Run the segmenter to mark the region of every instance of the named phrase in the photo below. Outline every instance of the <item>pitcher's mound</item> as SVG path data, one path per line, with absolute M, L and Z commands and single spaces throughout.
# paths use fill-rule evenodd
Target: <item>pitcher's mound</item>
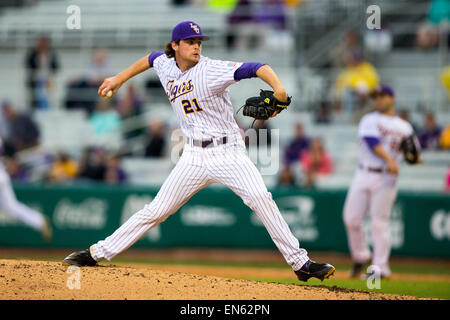
M 291 300 L 318 299 L 322 300 L 377 299 L 418 299 L 413 297 L 364 292 L 338 288 L 332 288 L 287 284 L 269 283 L 230 279 L 212 276 L 205 276 L 171 271 L 157 270 L 150 267 L 136 267 L 108 266 L 76 268 L 63 266 L 62 263 L 54 262 L 19 260 L 0 260 L 0 299 L 81 299 L 85 300 L 98 299 L 136 299 L 201 300 L 208 299 L 221 300 L 263 300 L 276 299 Z

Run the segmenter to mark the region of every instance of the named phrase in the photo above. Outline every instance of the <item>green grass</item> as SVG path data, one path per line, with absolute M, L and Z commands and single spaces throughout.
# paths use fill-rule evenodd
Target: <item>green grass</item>
M 392 294 L 406 295 L 427 298 L 437 298 L 450 300 L 450 282 L 418 281 L 381 280 L 380 289 L 368 289 L 366 281 L 349 279 L 329 279 L 323 282 L 315 279 L 311 279 L 305 284 L 298 282 L 293 274 L 293 279 L 274 279 L 260 278 L 238 277 L 241 279 L 256 281 L 272 282 L 288 284 L 337 287 L 365 291 Z M 182 260 L 152 259 L 135 259 L 119 258 L 116 262 L 119 264 L 143 264 L 204 266 L 233 267 L 274 268 L 289 270 L 290 268 L 283 263 L 251 262 L 230 262 L 199 260 Z M 450 269 L 445 265 L 425 263 L 417 263 L 410 265 L 401 263 L 391 265 L 392 273 L 415 274 L 425 274 L 450 275 Z M 337 270 L 347 272 L 351 269 L 351 264 L 340 263 L 335 265 Z
M 277 283 L 303 285 L 314 286 L 323 286 L 332 287 L 334 286 L 342 288 L 359 290 L 372 292 L 392 294 L 406 295 L 427 298 L 431 298 L 450 299 L 450 282 L 415 281 L 403 281 L 381 280 L 380 289 L 369 289 L 367 286 L 366 281 L 358 280 L 345 280 L 329 279 L 322 282 L 320 280 L 310 279 L 306 285 L 295 280 L 281 279 L 253 278 L 243 277 L 239 279 L 255 281 L 273 282 Z
M 112 261 L 112 263 L 123 264 L 147 264 L 170 265 L 210 266 L 229 267 L 267 268 L 282 269 L 289 270 L 290 268 L 286 263 L 268 262 L 248 262 L 226 261 L 218 261 L 191 259 L 181 259 L 173 260 L 175 259 L 137 258 L 124 258 L 118 257 Z M 422 263 L 415 263 L 414 265 L 396 264 L 391 264 L 391 269 L 393 273 L 427 274 L 450 275 L 450 269 L 445 265 Z M 351 264 L 347 263 L 334 263 L 330 261 L 339 271 L 349 271 L 351 268 Z
M 381 280 L 381 289 L 368 289 L 365 281 L 346 279 L 329 279 L 323 282 L 314 279 L 310 279 L 307 284 L 301 283 L 295 279 L 294 273 L 292 279 L 276 279 L 239 277 L 239 279 L 301 285 L 324 286 L 336 287 L 381 293 L 407 295 L 428 298 L 437 298 L 450 300 L 450 282 L 418 281 Z M 273 268 L 283 270 L 290 270 L 290 267 L 281 262 L 262 262 L 216 261 L 204 259 L 181 259 L 134 257 L 121 257 L 119 256 L 110 263 L 120 265 L 140 264 L 143 265 L 155 264 L 153 265 L 172 265 L 234 267 L 267 268 Z M 450 275 L 450 269 L 447 263 L 431 263 L 417 262 L 409 264 L 404 262 L 399 263 L 391 262 L 391 268 L 393 273 Z M 7 258 L 25 259 L 55 261 L 60 261 L 65 257 L 49 254 L 41 257 L 40 256 L 26 257 L 24 255 L 8 256 Z M 336 263 L 330 262 L 333 263 L 338 271 L 347 272 L 350 270 L 352 264 L 343 262 Z

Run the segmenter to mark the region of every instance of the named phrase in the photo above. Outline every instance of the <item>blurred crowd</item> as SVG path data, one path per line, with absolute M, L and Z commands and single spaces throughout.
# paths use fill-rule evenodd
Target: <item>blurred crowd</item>
M 319 137 L 310 137 L 305 131 L 304 126 L 300 123 L 296 123 L 292 140 L 287 144 L 283 151 L 283 160 L 278 180 L 278 186 L 293 186 L 305 188 L 314 188 L 317 182 L 317 177 L 325 177 L 333 173 L 333 160 L 331 156 L 327 151 L 323 140 Z M 398 114 L 403 119 L 411 123 L 419 139 L 423 151 L 433 151 L 446 150 L 450 152 L 450 124 L 443 128 L 437 124 L 434 114 L 430 112 L 426 113 L 424 116 L 422 125 L 418 125 L 410 121 L 408 110 L 399 110 Z M 446 180 L 446 188 L 450 189 L 450 176 Z M 450 174 L 450 169 L 447 174 Z
M 90 147 L 85 149 L 81 157 L 76 158 L 68 153 L 62 152 L 53 154 L 40 150 L 29 157 L 22 152 L 27 152 L 32 153 L 33 149 L 21 149 L 14 147 L 14 152 L 9 148 L 4 149 L 2 160 L 8 173 L 13 181 L 20 182 L 30 182 L 41 181 L 57 183 L 64 183 L 76 181 L 91 181 L 104 182 L 110 184 L 121 184 L 127 182 L 127 174 L 122 167 L 121 161 L 122 156 L 113 151 L 100 147 Z M 11 141 L 5 140 L 6 144 L 3 146 L 11 146 Z
M 62 107 L 68 110 L 82 110 L 86 114 L 94 136 L 100 138 L 108 136 L 121 137 L 124 147 L 113 151 L 101 144 L 93 144 L 79 156 L 63 152 L 45 156 L 47 168 L 43 176 L 45 180 L 57 182 L 79 180 L 104 181 L 110 183 L 122 183 L 127 181 L 127 175 L 122 166 L 121 158 L 131 156 L 162 158 L 168 156 L 168 138 L 172 128 L 158 119 L 146 120 L 146 101 L 150 101 L 147 88 L 157 88 L 151 100 L 166 97 L 158 81 L 147 80 L 144 94 L 133 82 L 127 83 L 113 99 L 100 99 L 97 94 L 98 87 L 104 79 L 116 73 L 104 48 L 94 48 L 89 66 L 66 84 L 64 103 Z M 335 70 L 335 76 L 330 79 L 329 97 L 319 100 L 313 109 L 315 124 L 330 124 L 340 117 L 356 124 L 362 116 L 374 107 L 369 93 L 380 84 L 380 76 L 376 67 L 377 57 L 391 50 L 394 38 L 388 29 L 381 29 L 362 34 L 355 30 L 349 30 L 335 48 L 330 51 L 326 67 Z M 55 87 L 54 80 L 61 68 L 59 55 L 48 37 L 40 36 L 24 56 L 28 108 L 20 112 L 8 99 L 2 102 L 0 121 L 0 135 L 4 142 L 3 153 L 7 169 L 14 180 L 23 181 L 30 179 L 30 168 L 20 162 L 21 152 L 40 146 L 40 130 L 33 118 L 33 111 L 58 108 L 52 104 Z M 301 0 L 173 0 L 174 6 L 195 5 L 204 5 L 213 10 L 227 13 L 228 30 L 226 37 L 226 47 L 234 49 L 262 48 L 270 44 L 280 49 L 292 47 L 292 31 L 288 24 L 288 11 L 301 5 Z M 310 137 L 299 122 L 294 129 L 294 136 L 283 152 L 283 165 L 279 175 L 279 185 L 289 185 L 310 188 L 316 185 L 318 177 L 332 175 L 334 165 L 332 157 L 327 151 L 325 141 L 318 137 Z M 432 0 L 426 23 L 418 27 L 414 43 L 418 50 L 432 50 L 438 46 L 445 28 L 445 21 L 450 19 L 450 0 Z M 422 124 L 412 123 L 420 140 L 423 150 L 450 150 L 450 124 L 441 128 L 432 112 L 424 112 Z M 271 144 L 269 122 L 259 121 L 254 124 L 257 131 L 268 129 L 266 141 L 260 141 L 258 133 L 256 144 Z M 450 100 L 450 65 L 441 72 L 441 82 L 448 91 Z M 410 122 L 408 110 L 400 108 L 399 113 L 401 117 Z
M 120 162 L 123 156 L 136 156 L 160 158 L 167 156 L 169 129 L 164 122 L 154 119 L 147 123 L 144 114 L 146 96 L 141 94 L 132 81 L 121 89 L 121 94 L 109 99 L 100 99 L 97 94 L 98 87 L 104 79 L 114 74 L 106 52 L 102 47 L 93 51 L 91 63 L 79 77 L 68 81 L 64 107 L 69 110 L 83 110 L 88 117 L 88 121 L 95 136 L 101 137 L 112 134 L 122 137 L 125 147 L 135 146 L 137 142 L 142 145 L 138 152 L 131 147 L 113 151 L 100 144 L 90 146 L 76 159 L 66 152 L 46 156 L 47 169 L 43 176 L 46 181 L 58 182 L 78 180 L 103 181 L 109 183 L 123 183 L 127 181 L 127 175 Z M 6 166 L 13 180 L 28 181 L 30 168 L 21 163 L 16 155 L 25 150 L 39 146 L 40 131 L 33 117 L 33 110 L 52 108 L 49 97 L 53 87 L 53 78 L 59 68 L 58 53 L 51 47 L 49 38 L 40 37 L 26 56 L 27 71 L 28 104 L 33 107 L 20 113 L 7 99 L 2 102 L 0 134 L 4 141 L 4 152 Z M 317 124 L 332 123 L 334 117 L 340 113 L 351 116 L 351 121 L 357 122 L 363 114 L 373 109 L 370 93 L 380 82 L 376 69 L 365 57 L 362 47 L 360 37 L 355 31 L 349 31 L 342 42 L 330 54 L 330 63 L 338 72 L 332 91 L 334 98 L 332 106 L 323 100 L 316 109 L 314 119 Z M 314 188 L 319 177 L 333 174 L 333 161 L 326 149 L 324 141 L 318 137 L 309 137 L 299 122 L 294 129 L 294 138 L 286 147 L 283 153 L 283 165 L 279 175 L 278 184 L 309 188 Z M 438 125 L 433 113 L 429 112 L 424 114 L 423 124 L 412 123 L 419 137 L 423 149 L 428 150 L 450 149 L 450 124 L 443 128 Z M 258 133 L 256 144 L 271 144 L 269 122 L 257 121 L 254 127 L 257 131 L 267 129 L 266 141 L 260 141 Z M 399 109 L 399 116 L 410 122 L 408 110 Z M 247 147 L 250 142 L 246 139 Z
M 278 186 L 292 186 L 308 188 L 314 187 L 319 176 L 327 176 L 333 172 L 333 162 L 330 155 L 325 149 L 323 140 L 319 137 L 310 137 L 306 134 L 303 126 L 300 122 L 295 125 L 293 138 L 286 147 L 283 152 L 283 160 L 278 182 Z
M 80 76 L 68 81 L 64 106 L 68 110 L 81 110 L 86 114 L 94 138 L 92 145 L 77 156 L 66 151 L 55 154 L 40 155 L 39 166 L 44 169 L 39 179 L 53 182 L 76 181 L 101 181 L 113 184 L 127 182 L 127 175 L 122 166 L 121 159 L 125 156 L 164 157 L 166 153 L 168 133 L 166 123 L 156 119 L 146 122 L 144 115 L 144 97 L 132 82 L 123 87 L 120 94 L 111 99 L 101 99 L 97 94 L 98 87 L 105 78 L 114 75 L 105 50 L 100 47 L 93 52 L 91 63 Z M 26 70 L 27 104 L 29 108 L 19 109 L 7 99 L 1 100 L 0 125 L 0 136 L 3 140 L 2 157 L 6 167 L 13 180 L 24 182 L 31 181 L 37 163 L 29 163 L 22 161 L 23 155 L 30 151 L 38 149 L 40 145 L 41 131 L 34 117 L 35 111 L 56 108 L 51 104 L 54 78 L 60 66 L 57 51 L 52 48 L 48 37 L 41 35 L 25 56 Z M 108 135 L 123 140 L 123 147 L 115 149 L 101 143 L 102 138 Z M 139 148 L 131 148 L 138 144 Z

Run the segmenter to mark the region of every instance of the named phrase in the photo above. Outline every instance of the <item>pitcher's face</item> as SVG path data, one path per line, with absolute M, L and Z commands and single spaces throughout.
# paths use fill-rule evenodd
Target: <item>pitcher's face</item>
M 201 53 L 202 45 L 202 38 L 189 38 L 191 39 L 180 40 L 178 45 L 174 42 L 172 43 L 172 47 L 175 51 L 177 55 L 177 60 L 181 59 L 182 60 L 189 63 L 195 63 L 199 62 Z

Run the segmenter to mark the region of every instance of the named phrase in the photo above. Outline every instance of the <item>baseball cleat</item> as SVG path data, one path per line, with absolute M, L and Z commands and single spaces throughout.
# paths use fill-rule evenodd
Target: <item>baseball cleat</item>
M 86 249 L 81 251 L 75 252 L 72 253 L 63 260 L 63 265 L 86 266 L 95 266 L 97 265 L 97 261 L 93 259 L 90 253 L 90 249 Z
M 310 260 L 299 270 L 295 271 L 296 274 L 299 280 L 307 282 L 309 278 L 313 277 L 322 280 L 327 279 L 333 275 L 335 271 L 335 267 L 329 264 L 325 264 L 317 263 L 314 261 Z
M 350 272 L 350 277 L 353 278 L 358 278 L 362 272 L 366 264 L 367 263 L 361 263 L 355 262 Z

